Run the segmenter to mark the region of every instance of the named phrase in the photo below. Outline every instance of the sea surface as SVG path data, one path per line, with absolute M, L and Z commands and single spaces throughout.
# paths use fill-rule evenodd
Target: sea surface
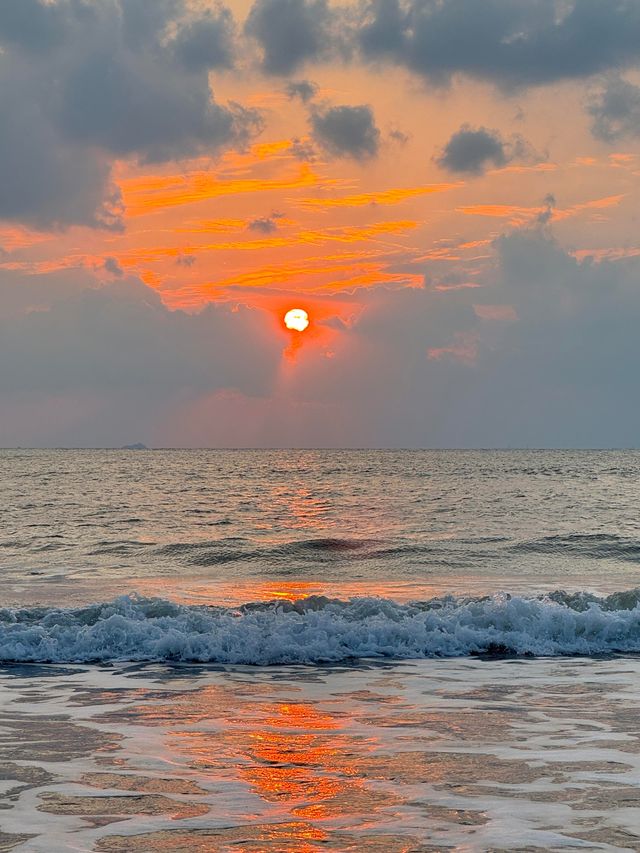
M 174 660 L 249 664 L 316 663 L 363 657 L 420 658 L 501 651 L 522 654 L 580 654 L 640 651 L 639 593 L 640 579 L 640 454 L 635 452 L 495 451 L 460 452 L 378 451 L 15 451 L 0 453 L 2 524 L 0 535 L 3 610 L 0 614 L 0 659 L 20 661 Z
M 365 851 L 640 850 L 640 452 L 624 451 L 232 451 L 0 450 L 0 851 Z

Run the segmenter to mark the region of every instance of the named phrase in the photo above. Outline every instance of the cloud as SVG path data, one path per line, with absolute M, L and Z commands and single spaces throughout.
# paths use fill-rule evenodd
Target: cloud
M 334 55 L 340 41 L 336 27 L 337 13 L 331 8 L 326 0 L 256 0 L 251 8 L 245 27 L 246 33 L 257 41 L 262 53 L 262 69 L 269 74 L 282 75 L 291 74 L 307 62 L 327 59 Z
M 269 216 L 256 218 L 250 221 L 247 226 L 248 230 L 264 234 L 270 234 L 275 232 L 278 228 L 278 220 L 282 218 L 283 214 L 275 212 Z
M 9 321 L 15 317 L 23 317 L 35 311 L 47 311 L 56 303 L 62 303 L 82 292 L 99 286 L 98 279 L 86 269 L 77 268 L 41 275 L 29 275 L 13 270 L 0 269 L 0 324 Z
M 446 84 L 457 74 L 490 81 L 506 89 L 534 85 L 541 85 L 574 78 L 584 78 L 607 70 L 636 65 L 640 62 L 640 7 L 632 0 L 579 0 L 567 3 L 560 0 L 484 0 L 480 16 L 476 0 L 407 0 L 372 0 L 365 5 L 357 36 L 363 55 L 372 61 L 388 61 L 404 66 L 438 84 Z
M 211 69 L 228 69 L 234 66 L 236 28 L 232 12 L 220 3 L 215 3 L 206 9 L 200 17 L 189 19 L 178 30 L 171 44 L 177 57 L 187 70 L 195 72 Z
M 536 223 L 500 237 L 495 243 L 493 264 L 478 278 L 478 287 L 467 289 L 410 288 L 395 291 L 380 288 L 353 296 L 360 309 L 351 325 L 324 322 L 335 330 L 331 359 L 312 349 L 300 351 L 291 392 L 300 403 L 313 400 L 317 412 L 327 411 L 326 420 L 341 423 L 343 443 L 361 446 L 527 446 L 540 447 L 637 446 L 640 427 L 640 402 L 631 392 L 640 355 L 640 295 L 637 289 L 640 257 L 611 261 L 577 260 L 560 246 L 547 226 Z
M 317 92 L 318 88 L 316 84 L 307 80 L 302 80 L 298 81 L 294 81 L 288 84 L 285 90 L 289 98 L 290 99 L 299 98 L 303 103 L 307 103 L 313 99 Z
M 377 155 L 380 144 L 380 132 L 376 125 L 373 111 L 369 105 L 349 106 L 342 105 L 313 111 L 310 117 L 313 139 L 330 154 L 336 157 L 346 157 L 358 160 L 366 160 Z
M 317 152 L 312 143 L 308 140 L 294 137 L 291 142 L 290 146 L 288 150 L 296 159 L 311 163 L 316 158 Z
M 122 277 L 124 274 L 124 272 L 116 257 L 107 257 L 104 261 L 103 268 L 112 275 L 116 277 Z
M 22 401 L 30 401 L 30 410 L 52 411 L 56 400 L 76 401 L 78 410 L 85 412 L 84 401 L 91 401 L 92 417 L 69 424 L 70 433 L 56 437 L 64 443 L 70 435 L 84 443 L 126 443 L 135 424 L 149 432 L 159 412 L 176 403 L 227 389 L 249 396 L 270 394 L 280 364 L 283 342 L 273 333 L 267 316 L 261 311 L 227 305 L 211 305 L 196 316 L 166 309 L 155 292 L 133 278 L 120 279 L 106 286 L 87 289 L 87 278 L 72 289 L 56 277 L 9 277 L 2 272 L 0 291 L 19 293 L 26 286 L 31 292 L 30 301 L 47 296 L 49 304 L 36 306 L 16 304 L 10 319 L 0 317 L 0 360 L 11 367 L 0 376 L 0 408 L 18 412 Z M 44 422 L 40 426 L 21 424 L 39 444 L 52 437 Z M 15 433 L 6 434 L 6 423 L 0 424 L 0 440 L 21 444 L 20 421 L 13 418 Z M 47 294 L 47 283 L 58 292 L 53 300 Z M 99 420 L 107 417 L 109 435 Z
M 616 75 L 608 79 L 598 93 L 592 97 L 588 106 L 588 110 L 592 118 L 592 131 L 595 137 L 606 142 L 614 142 L 625 137 L 640 137 L 640 87 L 633 84 Z
M 109 158 L 99 151 L 66 138 L 63 132 L 50 120 L 46 106 L 47 99 L 42 81 L 33 78 L 32 72 L 20 62 L 14 62 L 5 54 L 0 54 L 0 112 L 4 117 L 0 143 L 0 219 L 22 222 L 41 229 L 78 223 L 108 230 L 121 230 L 123 210 L 119 191 L 112 182 Z
M 505 141 L 497 130 L 492 130 L 484 127 L 474 128 L 466 123 L 451 137 L 435 161 L 440 167 L 454 173 L 480 175 L 489 167 L 500 168 L 515 160 L 529 159 L 533 153 L 522 137 L 516 136 L 510 141 Z
M 46 3 L 41 0 L 8 0 L 0 5 L 0 110 L 3 116 L 3 132 L 0 138 L 0 217 L 45 228 L 82 224 L 98 228 L 121 229 L 123 209 L 111 176 L 112 159 L 125 157 L 154 162 L 216 152 L 225 148 L 244 145 L 262 126 L 259 114 L 239 105 L 217 103 L 210 88 L 208 69 L 232 63 L 232 14 L 220 4 L 198 14 L 183 0 L 112 0 L 91 4 L 68 0 Z
M 211 306 L 196 316 L 167 310 L 153 291 L 129 277 L 100 288 L 87 270 L 37 277 L 0 272 L 0 409 L 12 416 L 0 419 L 0 441 L 5 444 L 58 444 L 124 444 L 136 439 L 157 444 L 423 446 L 634 446 L 640 433 L 640 404 L 633 389 L 640 355 L 640 297 L 637 286 L 640 256 L 611 261 L 577 260 L 558 244 L 547 224 L 537 222 L 496 239 L 493 263 L 478 275 L 475 288 L 372 288 L 349 293 L 341 310 L 331 310 L 332 297 L 312 296 L 320 317 L 317 335 L 298 349 L 295 362 L 282 372 L 283 342 L 272 314 L 231 304 Z
M 58 44 L 64 40 L 64 15 L 60 15 L 60 10 L 49 4 L 45 4 L 37 0 L 4 0 L 0 7 L 0 42 L 11 45 L 20 47 L 30 52 L 47 51 L 54 45 Z

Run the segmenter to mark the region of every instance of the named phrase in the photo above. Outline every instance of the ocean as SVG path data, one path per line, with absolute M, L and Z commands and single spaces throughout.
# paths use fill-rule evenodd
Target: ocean
M 634 451 L 0 450 L 2 593 L 0 603 L 0 850 L 30 851 L 239 851 L 633 850 L 640 850 L 640 576 L 640 453 Z

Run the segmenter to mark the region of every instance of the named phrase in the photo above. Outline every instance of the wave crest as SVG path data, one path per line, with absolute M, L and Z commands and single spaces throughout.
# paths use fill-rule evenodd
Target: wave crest
M 343 601 L 316 596 L 297 601 L 248 603 L 237 608 L 183 605 L 161 599 L 124 596 L 112 601 L 74 609 L 44 608 L 0 609 L 0 662 L 50 662 L 175 661 L 262 665 L 328 663 L 357 658 L 408 658 L 453 657 L 497 653 L 517 655 L 584 655 L 640 652 L 640 589 L 635 589 L 604 598 L 585 593 L 557 592 L 532 599 L 504 594 L 479 598 L 446 597 L 403 604 L 388 599 L 371 597 Z

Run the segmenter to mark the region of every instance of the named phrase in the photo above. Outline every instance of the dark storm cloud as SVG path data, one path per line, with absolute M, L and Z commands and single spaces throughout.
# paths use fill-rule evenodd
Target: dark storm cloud
M 19 220 L 41 227 L 84 224 L 96 227 L 118 228 L 122 225 L 118 194 L 112 186 L 110 168 L 113 157 L 133 157 L 149 162 L 217 152 L 221 148 L 243 145 L 262 125 L 257 113 L 234 104 L 225 105 L 215 102 L 209 85 L 208 68 L 231 65 L 233 21 L 229 12 L 219 4 L 195 15 L 183 0 L 107 0 L 92 4 L 71 0 L 46 3 L 36 0 L 7 0 L 0 5 L 0 111 L 3 117 L 3 132 L 0 136 L 0 217 Z
M 503 139 L 498 131 L 483 127 L 475 128 L 464 124 L 460 130 L 453 134 L 436 160 L 439 166 L 451 172 L 480 175 L 490 166 L 500 168 L 515 160 L 530 159 L 533 153 L 525 141 L 519 135 L 508 141 Z
M 337 26 L 338 14 L 326 0 L 256 0 L 251 8 L 245 27 L 247 33 L 257 41 L 262 53 L 262 69 L 270 74 L 286 75 L 294 72 L 306 62 L 322 60 L 332 57 L 339 48 L 341 40 Z
M 640 87 L 633 84 L 619 77 L 615 76 L 606 81 L 605 85 L 591 101 L 587 107 L 592 117 L 592 133 L 598 138 L 607 142 L 612 142 L 625 137 L 640 136 Z
M 557 0 L 485 0 L 480 4 L 475 0 L 408 0 L 373 0 L 367 4 L 357 37 L 363 54 L 371 60 L 387 60 L 406 67 L 438 83 L 446 83 L 453 75 L 460 74 L 491 81 L 505 88 L 544 84 L 566 79 L 584 77 L 607 70 L 637 64 L 640 60 L 640 4 L 635 0 L 576 0 L 570 3 Z
M 288 84 L 285 91 L 290 99 L 299 98 L 303 103 L 307 103 L 315 97 L 318 88 L 316 84 L 307 80 L 302 80 L 298 81 L 294 81 Z
M 373 157 L 378 153 L 380 142 L 380 132 L 376 125 L 373 110 L 368 105 L 348 106 L 343 105 L 313 111 L 310 117 L 312 134 L 316 142 L 330 154 L 336 157 L 347 157 L 359 160 L 364 160 Z

